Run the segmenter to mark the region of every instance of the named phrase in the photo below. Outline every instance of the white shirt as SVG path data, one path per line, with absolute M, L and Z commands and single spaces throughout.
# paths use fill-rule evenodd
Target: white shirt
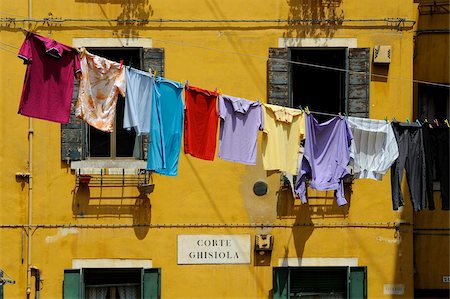
M 376 180 L 380 180 L 397 158 L 399 154 L 397 142 L 391 124 L 383 120 L 376 120 L 364 118 L 348 117 L 348 124 L 352 131 L 354 138 L 351 143 L 350 154 L 351 160 L 350 164 L 353 165 L 354 178 L 368 178 Z

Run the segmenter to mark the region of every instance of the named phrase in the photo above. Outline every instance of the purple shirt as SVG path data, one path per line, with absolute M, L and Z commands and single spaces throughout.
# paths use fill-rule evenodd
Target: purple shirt
M 319 190 L 337 190 L 336 195 L 336 200 L 339 206 L 347 204 L 347 202 L 344 196 L 343 178 L 349 174 L 346 167 L 350 159 L 350 146 L 353 136 L 347 124 L 346 120 L 340 117 L 335 117 L 328 121 L 320 124 L 311 114 L 306 114 L 306 135 L 304 155 L 297 179 L 295 191 L 300 197 L 303 203 L 306 203 L 306 180 L 310 180 L 310 187 Z
M 220 95 L 218 101 L 220 121 L 219 149 L 218 154 L 221 159 L 245 164 L 256 165 L 256 145 L 258 130 L 263 130 L 263 120 L 261 103 L 235 97 L 224 95 Z
M 18 113 L 26 116 L 58 122 L 63 123 L 68 123 L 69 121 L 75 73 L 81 71 L 79 56 L 77 50 L 48 38 L 32 33 L 28 33 L 18 53 L 19 58 L 23 59 L 27 67 Z

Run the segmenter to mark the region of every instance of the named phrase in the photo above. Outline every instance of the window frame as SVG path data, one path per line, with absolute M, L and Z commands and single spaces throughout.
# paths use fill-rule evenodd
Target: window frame
M 286 299 L 290 298 L 291 285 L 291 275 L 292 271 L 297 271 L 301 269 L 309 270 L 313 270 L 318 272 L 332 269 L 335 270 L 342 270 L 343 274 L 346 274 L 346 298 L 367 298 L 367 266 L 309 266 L 305 267 L 273 267 L 273 299 Z M 300 275 L 297 279 L 301 280 Z
M 135 270 L 141 272 L 140 285 L 140 299 L 157 299 L 161 298 L 161 268 L 107 268 L 112 273 L 127 270 Z M 85 272 L 95 268 L 81 268 L 79 269 L 64 269 L 63 292 L 63 299 L 76 299 L 85 298 L 86 285 L 84 279 Z M 106 270 L 106 268 L 101 269 Z
M 61 160 L 71 165 L 71 169 L 99 169 L 103 168 L 142 169 L 146 167 L 148 138 L 147 134 L 141 136 L 142 144 L 139 150 L 139 157 L 117 157 L 113 159 L 110 157 L 89 157 L 88 150 L 88 126 L 80 119 L 76 118 L 74 114 L 76 101 L 78 94 L 78 80 L 75 80 L 74 89 L 72 100 L 70 123 L 61 125 Z M 141 69 L 147 70 L 149 69 L 156 70 L 159 75 L 164 77 L 165 67 L 165 53 L 164 48 L 154 48 L 151 43 L 151 39 L 147 38 L 125 39 L 120 39 L 120 46 L 117 40 L 113 40 L 106 38 L 81 38 L 79 39 L 74 39 L 73 45 L 80 47 L 84 45 L 93 48 L 97 47 L 112 48 L 119 46 L 137 48 L 142 48 L 141 63 Z

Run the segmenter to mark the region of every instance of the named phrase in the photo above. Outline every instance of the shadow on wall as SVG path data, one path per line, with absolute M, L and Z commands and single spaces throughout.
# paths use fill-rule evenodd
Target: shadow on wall
M 114 218 L 118 219 L 125 218 L 133 218 L 133 226 L 136 237 L 140 240 L 145 238 L 149 230 L 149 224 L 151 224 L 151 205 L 149 197 L 143 193 L 137 197 L 129 197 L 121 196 L 115 197 L 107 196 L 103 196 L 100 189 L 100 196 L 92 197 L 90 189 L 88 185 L 82 184 L 73 191 L 73 198 L 72 207 L 73 215 L 77 218 Z
M 344 18 L 344 13 L 341 6 L 343 0 L 287 0 L 289 8 L 289 14 L 288 18 L 290 26 L 283 35 L 284 38 L 316 37 L 333 37 L 337 29 L 342 23 L 340 20 Z M 336 20 L 336 22 L 320 22 L 325 19 L 332 20 Z M 307 22 L 299 22 L 295 20 L 311 20 Z
M 154 11 L 150 3 L 150 0 L 75 0 L 75 2 L 79 2 L 97 4 L 120 4 L 122 10 L 120 14 L 115 19 L 122 20 L 146 20 L 150 17 L 154 15 Z M 118 23 L 127 26 L 123 26 L 123 29 L 114 29 L 115 32 L 121 35 L 130 37 L 139 36 L 139 27 L 143 25 L 148 24 L 148 22 L 127 22 L 125 23 Z M 107 16 L 102 7 L 100 7 L 103 13 L 103 17 L 109 19 L 114 17 L 111 16 Z
M 302 204 L 299 198 L 295 197 L 290 187 L 282 183 L 278 192 L 277 215 L 278 219 L 295 219 L 294 226 L 290 238 L 292 238 L 296 252 L 294 253 L 289 252 L 289 247 L 290 239 L 286 244 L 283 255 L 284 258 L 294 257 L 298 258 L 302 258 L 304 251 L 305 245 L 308 240 L 314 231 L 313 220 L 326 219 L 344 219 L 347 217 L 351 200 L 351 183 L 345 183 L 345 197 L 348 201 L 347 205 L 341 207 L 337 205 L 335 198 L 334 191 L 318 191 L 308 188 L 308 203 Z

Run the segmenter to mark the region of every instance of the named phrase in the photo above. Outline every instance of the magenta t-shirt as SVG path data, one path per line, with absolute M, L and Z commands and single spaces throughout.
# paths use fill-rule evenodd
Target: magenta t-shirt
M 27 64 L 27 68 L 18 113 L 27 116 L 62 123 L 69 123 L 74 80 L 74 75 L 81 70 L 79 56 L 77 50 L 48 38 L 32 33 L 28 33 L 18 53 L 18 57 L 24 60 L 24 64 Z

